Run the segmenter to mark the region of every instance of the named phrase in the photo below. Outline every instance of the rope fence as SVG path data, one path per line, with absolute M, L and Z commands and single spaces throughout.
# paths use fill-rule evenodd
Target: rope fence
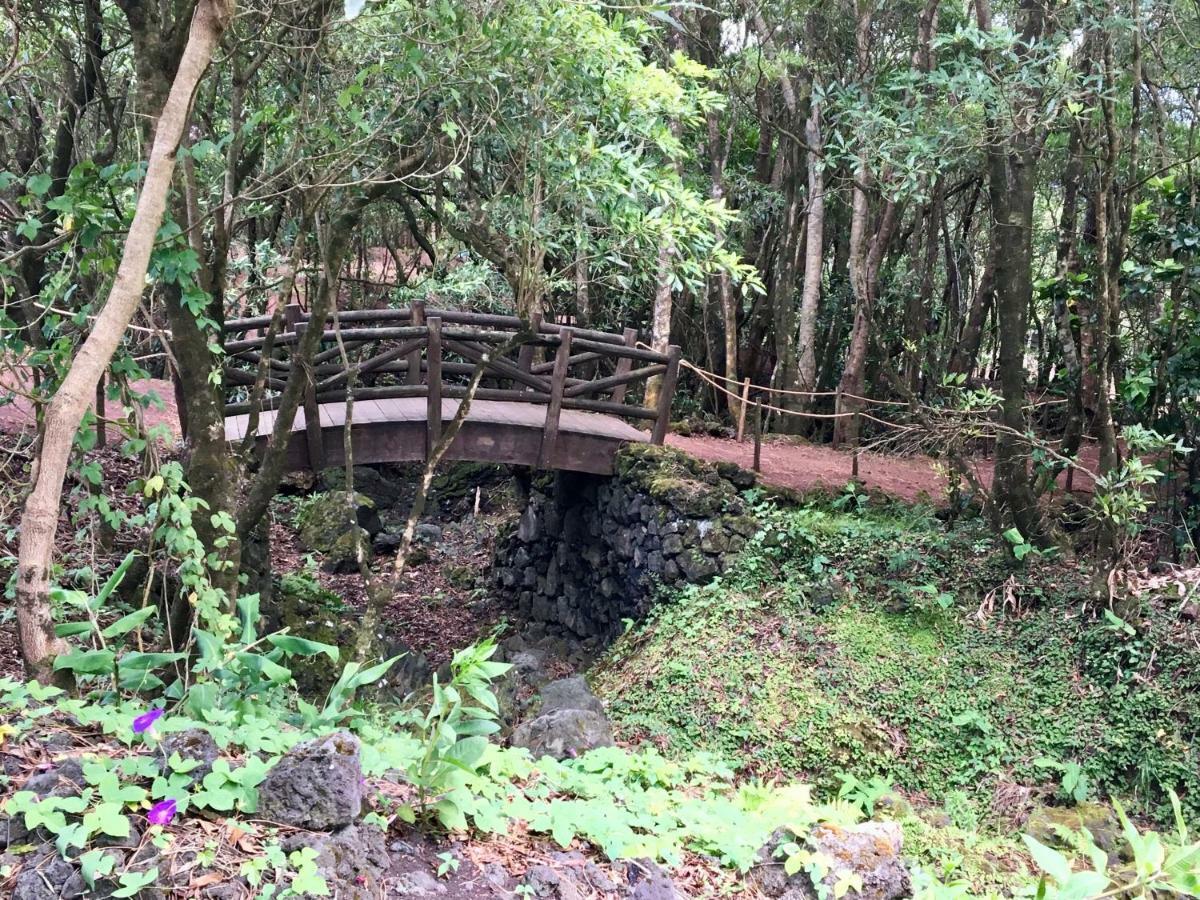
M 840 420 L 849 418 L 854 420 L 852 456 L 852 479 L 859 480 L 859 458 L 862 450 L 860 422 L 866 420 L 893 432 L 895 437 L 927 430 L 920 426 L 888 420 L 861 409 L 837 411 L 847 399 L 869 406 L 901 408 L 911 410 L 922 409 L 942 417 L 960 414 L 958 410 L 940 409 L 909 401 L 882 400 L 842 391 L 806 391 L 753 384 L 748 377 L 740 381 L 705 369 L 682 357 L 679 364 L 716 391 L 736 401 L 738 409 L 736 439 L 740 444 L 744 439 L 748 406 L 754 406 L 754 471 L 761 472 L 762 417 L 764 410 L 770 414 L 816 420 Z M 772 397 L 835 398 L 835 412 L 790 409 L 762 399 L 752 399 L 751 393 Z M 1026 411 L 1068 403 L 1067 399 L 1039 399 L 1022 407 Z M 890 436 L 875 443 L 881 444 L 891 441 Z M 730 385 L 736 386 L 740 391 L 730 390 Z

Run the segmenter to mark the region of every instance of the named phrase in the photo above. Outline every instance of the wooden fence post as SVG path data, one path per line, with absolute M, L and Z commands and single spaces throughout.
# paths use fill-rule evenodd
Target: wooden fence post
M 750 380 L 748 377 L 744 379 L 739 409 L 736 439 L 740 444 L 744 439 L 747 406 L 749 394 Z
M 555 364 L 551 381 L 551 389 L 539 459 L 539 466 L 545 468 L 551 466 L 558 437 L 563 395 L 571 351 L 571 330 L 564 327 L 559 330 L 560 342 L 555 359 Z
M 427 367 L 428 371 L 427 388 L 427 435 L 426 458 L 428 459 L 441 436 L 442 418 L 442 363 L 441 318 L 435 316 L 427 319 L 428 336 L 427 340 L 428 352 Z M 419 361 L 417 370 L 419 375 Z
M 669 427 L 671 407 L 678 376 L 679 363 L 681 358 L 681 348 L 676 345 L 670 345 L 668 352 L 667 370 L 663 375 L 659 390 L 657 415 L 652 434 L 652 444 L 663 445 Z
M 414 386 L 421 384 L 421 352 L 419 348 L 411 352 L 407 358 L 408 369 L 406 379 L 408 385 Z M 426 324 L 425 305 L 423 301 L 414 301 L 412 305 L 412 325 L 418 327 Z

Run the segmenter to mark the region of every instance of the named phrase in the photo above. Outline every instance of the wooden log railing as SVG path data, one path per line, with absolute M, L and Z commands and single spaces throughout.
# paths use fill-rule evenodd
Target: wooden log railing
M 441 400 L 463 398 L 471 372 L 487 358 L 483 380 L 475 395 L 479 399 L 545 405 L 546 415 L 541 464 L 547 465 L 555 449 L 563 409 L 593 412 L 651 424 L 651 441 L 661 444 L 666 436 L 680 358 L 679 348 L 672 346 L 666 354 L 637 346 L 637 330 L 627 328 L 621 335 L 542 321 L 538 316 L 529 324 L 514 316 L 432 309 L 418 302 L 410 308 L 344 311 L 322 323 L 321 347 L 307 364 L 291 355 L 306 329 L 318 326 L 295 303 L 285 308 L 280 331 L 269 336 L 274 318 L 266 316 L 227 320 L 224 326 L 226 416 L 277 409 L 284 386 L 292 377 L 305 379 L 303 401 L 310 458 L 321 462 L 320 404 L 345 402 L 348 384 L 355 399 L 428 398 L 428 442 L 436 441 L 441 428 Z M 644 384 L 652 378 L 662 378 L 656 406 L 643 406 Z M 518 333 L 534 335 L 514 345 Z M 349 366 L 342 359 L 343 346 Z

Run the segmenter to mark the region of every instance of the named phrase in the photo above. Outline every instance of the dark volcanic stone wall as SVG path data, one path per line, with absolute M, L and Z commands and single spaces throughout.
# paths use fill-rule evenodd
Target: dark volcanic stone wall
M 610 640 L 622 632 L 622 619 L 641 619 L 649 609 L 657 586 L 704 582 L 726 569 L 758 526 L 747 513 L 739 491 L 754 484 L 754 475 L 734 466 L 712 466 L 667 448 L 639 445 L 626 448 L 618 455 L 615 474 L 609 478 L 562 472 L 535 487 L 516 528 L 498 542 L 494 570 L 495 588 L 520 620 L 565 638 Z

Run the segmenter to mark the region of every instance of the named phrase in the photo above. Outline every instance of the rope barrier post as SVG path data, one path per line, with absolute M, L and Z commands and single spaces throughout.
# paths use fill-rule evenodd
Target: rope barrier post
M 852 480 L 859 483 L 859 460 L 861 441 L 861 426 L 860 413 L 856 410 L 853 415 L 854 429 L 854 444 L 852 452 Z
M 842 393 L 839 387 L 835 395 L 834 422 L 831 440 L 831 448 L 836 451 L 840 446 L 840 430 L 838 426 L 837 415 L 842 411 Z
M 676 345 L 670 345 L 668 349 L 667 371 L 663 374 L 659 387 L 657 410 L 651 437 L 651 443 L 658 445 L 663 445 L 669 428 L 671 407 L 676 386 L 680 361 L 682 354 L 681 348 Z
M 738 443 L 742 442 L 744 438 L 746 415 L 750 384 L 750 380 L 748 377 L 744 379 L 740 401 L 738 416 L 737 432 L 736 439 Z
M 761 453 L 762 431 L 762 408 L 760 404 L 756 402 L 755 406 L 754 429 L 754 440 L 753 471 L 756 473 L 761 473 Z
M 1075 467 L 1072 465 L 1067 466 L 1066 481 L 1066 492 L 1070 494 L 1073 490 L 1073 484 Z

